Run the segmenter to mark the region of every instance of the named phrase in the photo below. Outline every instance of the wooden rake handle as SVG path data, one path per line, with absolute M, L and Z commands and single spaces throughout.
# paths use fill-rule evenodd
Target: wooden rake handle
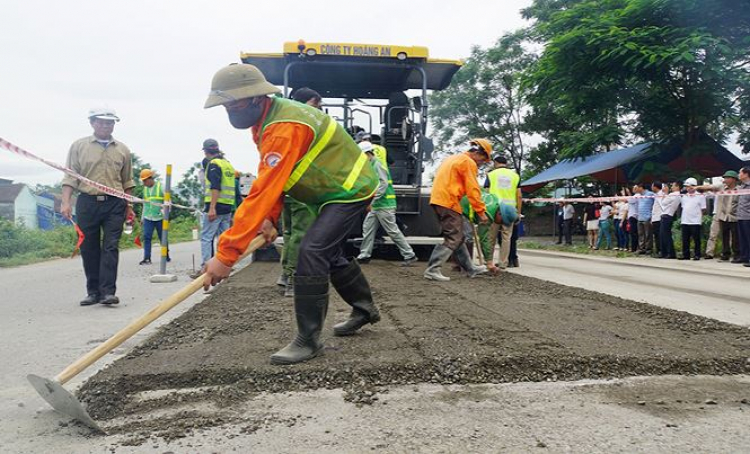
M 106 341 L 78 359 L 67 367 L 54 378 L 58 383 L 64 384 L 102 357 L 118 346 L 165 313 L 182 302 L 203 287 L 204 273 L 189 284 L 164 300 L 145 314 L 122 329 Z M 265 239 L 259 234 L 249 245 L 242 258 L 250 254 L 265 244 Z
M 480 262 L 480 265 L 484 265 L 487 263 L 483 255 L 482 247 L 479 236 L 478 237 L 477 227 L 472 224 L 472 231 L 474 239 L 474 242 L 476 246 L 477 250 L 478 258 Z

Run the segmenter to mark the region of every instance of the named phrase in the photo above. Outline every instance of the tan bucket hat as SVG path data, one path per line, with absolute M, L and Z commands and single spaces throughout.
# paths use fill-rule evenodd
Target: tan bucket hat
M 217 71 L 212 80 L 211 91 L 203 108 L 209 108 L 235 101 L 242 99 L 273 94 L 282 92 L 281 90 L 268 82 L 262 72 L 255 66 L 248 64 L 231 64 Z

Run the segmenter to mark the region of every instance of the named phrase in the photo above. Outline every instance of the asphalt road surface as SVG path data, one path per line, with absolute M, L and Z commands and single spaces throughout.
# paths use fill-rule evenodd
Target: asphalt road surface
M 38 436 L 42 427 L 57 427 L 59 418 L 36 393 L 25 378 L 28 373 L 52 378 L 79 357 L 110 337 L 130 322 L 145 313 L 156 304 L 188 283 L 194 256 L 198 266 L 200 262 L 199 242 L 175 244 L 171 249 L 172 260 L 167 271 L 178 276 L 178 282 L 166 284 L 153 284 L 148 281 L 152 274 L 158 274 L 158 264 L 139 266 L 142 250 L 130 250 L 122 252 L 120 257 L 117 295 L 122 299 L 120 305 L 109 307 L 97 305 L 82 308 L 78 303 L 85 295 L 85 280 L 80 257 L 56 260 L 32 265 L 0 270 L 0 338 L 3 344 L 0 353 L 0 452 L 54 452 L 55 450 L 31 450 L 26 443 Z M 97 363 L 65 385 L 66 389 L 73 390 L 103 366 L 115 360 L 143 340 L 159 326 L 167 322 L 203 298 L 203 291 L 190 298 L 103 358 Z M 157 247 L 153 254 L 158 257 Z
M 609 258 L 565 253 L 531 250 L 521 250 L 521 267 L 510 270 L 515 273 L 547 280 L 566 285 L 573 286 L 695 314 L 750 328 L 750 293 L 747 288 L 750 281 L 750 268 L 715 260 L 688 261 L 666 260 L 642 257 L 624 258 Z

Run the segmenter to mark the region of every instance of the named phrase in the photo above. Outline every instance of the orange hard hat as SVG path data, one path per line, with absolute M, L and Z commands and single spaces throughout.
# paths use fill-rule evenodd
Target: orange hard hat
M 474 138 L 476 139 L 471 139 L 469 143 L 472 147 L 472 151 L 481 151 L 485 153 L 489 159 L 492 153 L 492 145 L 488 140 L 480 138 Z
M 140 181 L 144 181 L 149 178 L 153 178 L 155 174 L 154 173 L 151 169 L 142 169 L 140 173 Z

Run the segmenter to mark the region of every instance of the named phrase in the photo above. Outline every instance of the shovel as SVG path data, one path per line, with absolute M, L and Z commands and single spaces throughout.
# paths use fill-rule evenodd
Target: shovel
M 53 379 L 49 379 L 31 374 L 26 377 L 36 391 L 57 411 L 79 421 L 99 433 L 105 433 L 90 416 L 80 402 L 62 386 L 102 357 L 118 346 L 168 311 L 202 288 L 205 273 L 186 286 L 160 303 L 148 312 L 125 327 L 103 343 L 68 366 Z M 257 236 L 250 244 L 243 257 L 248 255 L 266 243 L 262 236 Z

